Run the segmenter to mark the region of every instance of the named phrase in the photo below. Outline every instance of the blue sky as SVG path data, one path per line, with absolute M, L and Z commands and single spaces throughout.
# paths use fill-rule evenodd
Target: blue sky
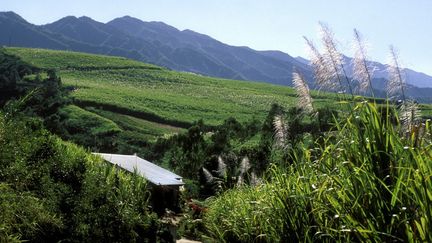
M 322 21 L 331 26 L 346 54 L 351 56 L 349 43 L 352 38 L 352 29 L 357 28 L 366 38 L 371 46 L 370 55 L 372 59 L 382 62 L 386 62 L 388 54 L 388 47 L 391 43 L 398 49 L 404 66 L 432 75 L 432 0 L 313 0 L 178 0 L 76 0 L 72 1 L 60 0 L 0 0 L 0 11 L 14 11 L 32 23 L 41 24 L 52 22 L 67 15 L 88 16 L 98 21 L 106 22 L 116 17 L 127 15 L 139 18 L 145 21 L 162 21 L 180 29 L 191 29 L 198 32 L 209 35 L 227 44 L 245 46 L 260 50 L 280 50 L 295 56 L 306 56 L 306 51 L 302 35 L 317 40 L 318 21 Z

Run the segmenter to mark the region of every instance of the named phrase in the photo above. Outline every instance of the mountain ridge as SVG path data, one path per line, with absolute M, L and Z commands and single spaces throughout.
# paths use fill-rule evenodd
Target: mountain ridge
M 180 30 L 163 22 L 157 21 L 146 22 L 128 15 L 103 23 L 86 16 L 77 17 L 73 16 L 67 16 L 49 24 L 41 25 L 33 25 L 14 12 L 0 12 L 0 32 L 9 34 L 0 36 L 0 45 L 6 45 L 78 51 L 99 54 L 121 56 L 166 67 L 174 70 L 189 72 L 216 77 L 264 82 L 282 85 L 292 85 L 292 72 L 295 68 L 304 74 L 310 85 L 314 88 L 312 69 L 303 57 L 293 57 L 286 53 L 276 50 L 260 51 L 242 46 L 232 46 L 219 41 L 209 36 L 188 29 Z M 432 87 L 432 77 L 409 69 L 405 69 L 409 84 L 417 88 Z M 386 65 L 376 62 L 370 62 L 378 65 L 381 71 L 377 72 L 376 78 L 386 78 L 384 70 Z

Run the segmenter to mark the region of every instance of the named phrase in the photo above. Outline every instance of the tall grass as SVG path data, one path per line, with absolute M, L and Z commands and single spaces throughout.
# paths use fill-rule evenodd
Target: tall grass
M 432 200 L 432 132 L 430 120 L 422 122 L 418 115 L 419 111 L 415 102 L 406 99 L 404 92 L 405 81 L 395 51 L 391 48 L 394 65 L 390 68 L 390 86 L 388 97 L 402 98 L 401 105 L 395 108 L 388 99 L 386 104 L 378 109 L 377 103 L 360 102 L 354 97 L 350 79 L 346 74 L 342 56 L 337 50 L 333 34 L 326 25 L 321 25 L 324 54 L 319 53 L 312 42 L 306 39 L 312 54 L 312 61 L 318 86 L 332 90 L 343 90 L 343 80 L 351 95 L 351 100 L 345 94 L 341 97 L 349 106 L 348 113 L 344 113 L 341 120 L 335 122 L 334 130 L 323 134 L 311 147 L 305 142 L 301 142 L 295 146 L 281 147 L 289 150 L 290 158 L 269 170 L 268 182 L 258 187 L 246 187 L 239 190 L 229 191 L 213 200 L 204 220 L 210 238 L 225 242 L 296 242 L 300 241 L 347 242 L 428 242 L 432 241 L 432 211 L 430 207 Z M 364 93 L 368 88 L 373 96 L 372 71 L 366 60 L 366 53 L 359 33 L 355 29 L 355 36 L 358 47 L 354 73 Z M 276 138 L 279 138 L 280 129 L 276 129 Z
M 429 121 L 421 125 L 421 133 L 413 133 L 410 139 L 400 137 L 398 130 L 401 126 L 392 124 L 389 119 L 378 111 L 375 104 L 363 102 L 354 107 L 355 112 L 337 125 L 337 129 L 326 137 L 325 142 L 309 149 L 299 149 L 293 153 L 291 165 L 286 168 L 274 167 L 266 184 L 253 188 L 245 188 L 235 191 L 229 191 L 213 201 L 204 221 L 211 237 L 221 241 L 256 242 L 325 241 L 431 241 L 432 237 L 430 233 L 432 212 L 429 206 L 432 202 L 432 169 L 431 130 Z M 414 143 L 415 139 L 420 139 L 421 143 Z

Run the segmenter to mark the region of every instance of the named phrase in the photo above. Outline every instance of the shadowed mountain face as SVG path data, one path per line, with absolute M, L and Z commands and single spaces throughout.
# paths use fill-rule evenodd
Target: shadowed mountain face
M 96 21 L 88 17 L 77 18 L 72 16 L 65 17 L 51 24 L 37 26 L 29 23 L 13 12 L 0 12 L 0 45 L 4 45 L 80 51 L 85 52 L 121 56 L 154 64 L 180 71 L 192 72 L 210 76 L 233 79 L 239 79 L 265 82 L 284 85 L 291 85 L 292 72 L 294 68 L 302 72 L 312 85 L 312 71 L 306 60 L 300 57 L 294 58 L 287 54 L 279 51 L 258 51 L 245 47 L 230 46 L 205 35 L 189 30 L 180 30 L 161 22 L 145 22 L 129 16 L 117 18 L 105 24 Z M 432 87 L 432 77 L 406 69 L 408 81 L 412 86 L 414 96 L 419 95 L 424 96 L 425 92 L 420 92 L 416 86 L 423 87 Z M 378 67 L 377 78 L 386 78 L 385 65 L 378 63 L 373 63 Z M 376 85 L 379 90 L 382 85 Z
M 10 45 L 32 47 L 37 47 L 59 49 L 64 49 L 68 47 L 56 38 L 50 33 L 46 33 L 42 31 L 40 27 L 31 24 L 27 22 L 18 15 L 12 12 L 2 12 L 0 15 L 0 43 L 3 45 Z
M 222 77 L 262 81 L 286 85 L 291 83 L 291 74 L 294 67 L 310 76 L 310 69 L 287 54 L 280 52 L 280 54 L 284 58 L 276 58 L 266 52 L 259 52 L 246 47 L 236 47 L 227 45 L 216 40 L 208 36 L 189 30 L 180 31 L 172 27 L 160 22 L 144 22 L 138 19 L 127 16 L 115 19 L 107 23 L 107 25 L 117 27 L 132 36 L 149 41 L 156 41 L 164 44 L 174 49 L 191 49 L 201 56 L 207 58 L 222 68 L 220 71 L 227 69 L 232 70 L 236 75 L 232 77 L 228 76 L 222 76 Z M 178 56 L 181 52 L 173 56 L 178 62 L 182 63 L 183 56 Z M 209 74 L 208 71 L 199 73 Z
M 291 74 L 294 67 L 304 72 L 307 77 L 311 78 L 311 73 L 308 67 L 285 53 L 280 53 L 284 58 L 276 58 L 266 52 L 259 52 L 246 47 L 236 47 L 227 45 L 205 35 L 188 30 L 181 31 L 173 27 L 160 22 L 144 22 L 138 19 L 127 16 L 115 19 L 105 24 L 93 20 L 87 17 L 78 18 L 70 16 L 61 19 L 53 23 L 41 26 L 32 25 L 12 12 L 2 12 L 0 16 L 0 29 L 5 35 L 0 36 L 0 44 L 5 45 L 70 50 L 122 56 L 163 66 L 176 70 L 192 72 L 217 77 L 258 81 L 287 85 L 291 85 Z

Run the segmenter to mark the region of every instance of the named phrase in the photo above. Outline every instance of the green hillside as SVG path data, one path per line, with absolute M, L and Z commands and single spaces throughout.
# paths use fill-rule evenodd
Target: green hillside
M 146 183 L 141 179 L 117 172 L 81 149 L 50 134 L 54 133 L 64 139 L 86 147 L 88 151 L 95 151 L 130 154 L 134 153 L 170 169 L 184 178 L 185 186 L 181 193 L 182 218 L 177 226 L 177 235 L 199 240 L 205 239 L 217 242 L 255 242 L 323 241 L 328 242 L 373 241 L 430 242 L 432 190 L 431 120 L 422 119 L 415 103 L 407 99 L 396 105 L 396 101 L 363 102 L 365 98 L 314 92 L 311 112 L 296 107 L 298 100 L 291 88 L 258 83 L 210 78 L 190 73 L 181 73 L 121 58 L 60 51 L 16 48 L 7 48 L 7 55 L 1 49 L 2 91 L 9 91 L 10 97 L 0 96 L 5 107 L 0 113 L 0 191 L 5 195 L 0 206 L 0 218 L 5 218 L 6 223 L 0 223 L 0 242 L 16 239 L 46 242 L 72 239 L 78 241 L 143 241 L 156 242 L 156 238 L 164 235 L 165 221 L 156 217 L 164 214 L 149 204 Z M 430 106 L 422 105 L 423 115 L 430 115 Z M 303 95 L 309 99 L 307 87 Z
M 22 48 L 6 48 L 7 52 L 18 56 L 27 62 L 42 68 L 56 68 L 64 84 L 73 90 L 71 96 L 75 98 L 75 104 L 89 111 L 114 122 L 122 129 L 124 136 L 153 141 L 157 137 L 175 133 L 190 126 L 193 122 L 203 119 L 207 125 L 218 125 L 231 116 L 241 122 L 249 121 L 253 118 L 260 120 L 264 119 L 273 103 L 277 103 L 286 107 L 294 106 L 296 102 L 295 93 L 292 88 L 256 82 L 240 81 L 212 78 L 190 73 L 185 73 L 173 71 L 157 66 L 119 57 L 96 55 L 65 51 Z M 330 94 L 313 92 L 314 103 L 317 107 L 330 106 L 337 106 L 335 97 Z M 422 106 L 423 114 L 430 116 L 432 112 L 429 106 Z
M 8 48 L 7 51 L 20 57 L 27 62 L 43 68 L 54 68 L 58 70 L 64 84 L 76 88 L 72 95 L 85 106 L 103 107 L 106 109 L 158 122 L 185 127 L 189 124 L 203 118 L 207 124 L 214 125 L 221 124 L 227 117 L 234 117 L 240 121 L 246 121 L 253 117 L 261 119 L 265 117 L 273 102 L 289 106 L 295 103 L 295 94 L 291 88 L 261 83 L 228 80 L 205 77 L 200 75 L 176 72 L 139 62 L 117 57 L 94 55 L 72 52 L 19 48 Z M 328 97 L 316 97 L 316 103 L 321 104 L 329 102 Z

